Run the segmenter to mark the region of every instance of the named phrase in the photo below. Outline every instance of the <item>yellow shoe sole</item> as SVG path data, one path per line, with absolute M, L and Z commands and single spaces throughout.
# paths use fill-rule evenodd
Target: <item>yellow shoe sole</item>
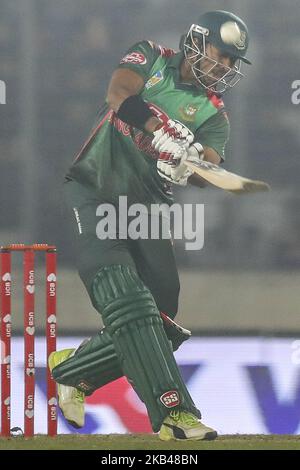
M 63 362 L 70 357 L 75 350 L 76 349 L 64 349 L 64 350 L 52 352 L 49 356 L 48 360 L 48 364 L 51 372 L 57 366 Z M 64 417 L 68 423 L 72 426 L 77 429 L 82 428 L 84 425 L 84 419 L 82 423 L 78 424 L 77 422 L 70 419 L 66 416 L 62 408 L 60 402 L 60 398 L 59 400 L 59 407 Z M 58 390 L 58 395 L 60 395 L 59 391 L 61 386 L 60 384 L 57 384 Z
M 50 354 L 48 360 L 48 364 L 51 372 L 57 365 L 58 365 L 70 357 L 70 356 L 74 351 L 76 349 L 66 349 L 59 351 L 55 351 Z

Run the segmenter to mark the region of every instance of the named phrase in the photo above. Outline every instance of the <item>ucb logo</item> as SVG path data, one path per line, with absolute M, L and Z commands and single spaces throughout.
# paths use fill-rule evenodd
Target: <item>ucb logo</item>
M 160 400 L 163 404 L 165 406 L 168 408 L 174 407 L 178 405 L 179 405 L 180 402 L 178 392 L 176 391 L 169 391 L 165 393 L 160 397 Z
M 6 104 L 6 85 L 4 81 L 0 80 L 0 104 Z
M 49 283 L 49 296 L 51 297 L 55 297 L 56 293 L 56 277 L 55 273 L 51 273 L 47 276 L 47 280 Z

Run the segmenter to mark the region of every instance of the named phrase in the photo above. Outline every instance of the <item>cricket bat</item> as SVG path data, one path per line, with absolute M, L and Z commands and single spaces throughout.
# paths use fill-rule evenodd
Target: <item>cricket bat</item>
M 192 162 L 186 160 L 184 163 L 197 174 L 213 185 L 224 190 L 237 194 L 261 192 L 270 190 L 270 186 L 265 182 L 262 181 L 249 179 L 230 172 L 215 164 L 206 161 Z

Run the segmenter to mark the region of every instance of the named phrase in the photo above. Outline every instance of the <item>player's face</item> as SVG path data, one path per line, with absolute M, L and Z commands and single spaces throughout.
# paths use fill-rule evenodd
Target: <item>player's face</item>
M 240 71 L 241 67 L 241 60 L 228 55 L 223 52 L 215 46 L 211 44 L 206 40 L 204 35 L 194 34 L 194 30 L 190 30 L 185 40 L 184 46 L 185 60 L 182 69 L 187 72 L 182 77 L 195 84 L 200 84 L 212 92 L 224 92 L 227 88 L 231 88 L 241 79 L 243 75 Z
M 209 73 L 213 79 L 218 79 L 222 77 L 228 70 L 230 68 L 234 65 L 235 61 L 232 57 L 224 54 L 216 47 L 211 44 L 207 43 L 206 50 L 206 54 L 209 58 L 203 60 L 201 64 L 201 71 L 204 73 Z M 217 62 L 217 64 L 212 67 L 212 63 Z
M 206 45 L 206 54 L 207 58 L 203 58 L 200 64 L 200 69 L 203 74 L 208 74 L 208 76 L 203 76 L 202 81 L 208 86 L 210 85 L 224 76 L 230 67 L 234 66 L 235 60 L 231 57 L 222 53 L 218 48 L 208 42 Z

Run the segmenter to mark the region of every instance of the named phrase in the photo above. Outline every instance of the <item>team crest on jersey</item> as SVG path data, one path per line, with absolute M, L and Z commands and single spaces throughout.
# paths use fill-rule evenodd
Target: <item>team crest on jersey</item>
M 189 104 L 184 107 L 179 108 L 179 112 L 182 118 L 186 121 L 192 122 L 195 120 L 195 116 L 199 108 L 193 105 Z
M 149 89 L 158 83 L 163 80 L 164 77 L 163 76 L 162 71 L 158 71 L 146 82 L 145 87 L 147 89 Z
M 127 63 L 144 65 L 147 63 L 147 59 L 146 58 L 142 53 L 138 52 L 132 52 L 123 57 L 123 58 L 120 62 L 120 64 Z

